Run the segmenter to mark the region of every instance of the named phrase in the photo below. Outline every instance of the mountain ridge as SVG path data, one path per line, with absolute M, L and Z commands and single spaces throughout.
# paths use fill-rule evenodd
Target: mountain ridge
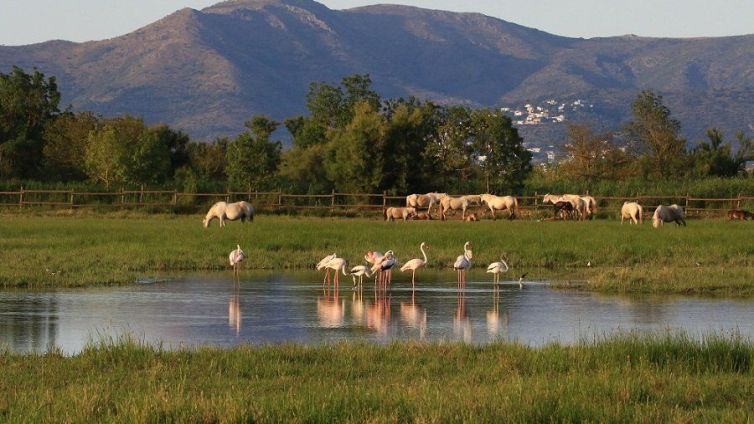
M 606 126 L 617 126 L 627 118 L 631 102 L 640 90 L 651 89 L 663 94 L 672 113 L 682 122 L 685 135 L 693 140 L 700 138 L 707 126 L 720 126 L 729 133 L 735 129 L 754 130 L 754 34 L 725 37 L 671 38 L 624 36 L 589 38 L 563 37 L 478 13 L 460 13 L 398 5 L 373 5 L 335 11 L 311 0 L 229 0 L 199 10 L 184 8 L 130 33 L 104 40 L 77 43 L 55 40 L 24 46 L 0 47 L 0 72 L 7 72 L 13 64 L 57 76 L 65 104 L 71 103 L 75 110 L 90 110 L 107 115 L 129 113 L 143 116 L 149 122 L 163 122 L 182 129 L 199 139 L 234 134 L 243 129 L 243 122 L 255 113 L 265 113 L 278 120 L 304 112 L 305 93 L 310 82 L 335 82 L 352 73 L 370 73 L 376 90 L 385 97 L 414 96 L 439 102 L 496 107 L 555 99 L 562 101 L 585 99 L 594 105 L 593 111 L 573 119 L 592 120 Z M 562 137 L 563 124 L 553 124 L 550 138 Z

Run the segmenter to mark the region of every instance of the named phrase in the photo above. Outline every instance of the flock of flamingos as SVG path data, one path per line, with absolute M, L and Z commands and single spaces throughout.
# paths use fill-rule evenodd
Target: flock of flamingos
M 385 289 L 391 285 L 393 268 L 399 268 L 401 272 L 412 271 L 412 289 L 416 288 L 416 271 L 427 265 L 426 243 L 422 241 L 420 248 L 423 258 L 414 258 L 401 265 L 392 249 L 386 252 L 368 251 L 364 257 L 368 265 L 356 265 L 347 272 L 348 261 L 334 253 L 320 260 L 316 267 L 317 270 L 325 270 L 323 286 L 333 284 L 337 291 L 339 283 L 339 272 L 353 278 L 354 288 L 362 287 L 364 277 L 374 278 L 375 288 Z M 431 208 L 435 205 L 439 206 L 441 219 L 445 219 L 446 212 L 453 210 L 462 210 L 462 219 L 466 219 L 466 210 L 471 205 L 486 205 L 490 210 L 494 220 L 496 210 L 509 210 L 509 219 L 515 218 L 519 213 L 517 198 L 510 196 L 497 196 L 488 194 L 451 197 L 444 193 L 410 194 L 406 199 L 406 207 L 394 208 L 386 208 L 385 219 L 431 219 Z M 590 219 L 596 211 L 596 201 L 592 196 L 546 194 L 543 198 L 543 202 L 552 204 L 555 211 L 555 218 Z M 254 207 L 246 201 L 233 203 L 219 202 L 213 205 L 202 222 L 206 228 L 213 219 L 218 219 L 223 227 L 225 220 L 253 221 Z M 679 225 L 686 225 L 683 208 L 674 204 L 658 206 L 653 215 L 653 225 L 656 229 L 665 222 L 674 222 Z M 452 268 L 457 272 L 457 284 L 460 289 L 466 285 L 466 270 L 471 267 L 472 256 L 471 243 L 465 242 L 463 254 L 458 256 Z M 621 224 L 625 218 L 636 224 L 641 224 L 643 212 L 641 205 L 635 202 L 625 202 L 621 210 Z M 502 256 L 500 261 L 488 265 L 487 272 L 493 274 L 493 283 L 499 284 L 501 273 L 505 273 L 510 269 Z M 247 257 L 238 244 L 236 249 L 229 254 L 229 262 L 234 270 L 234 276 L 238 278 L 239 266 Z M 417 208 L 427 207 L 427 213 L 421 214 L 417 213 Z M 518 280 L 519 286 L 523 288 L 524 273 Z M 332 282 L 329 271 L 333 271 Z

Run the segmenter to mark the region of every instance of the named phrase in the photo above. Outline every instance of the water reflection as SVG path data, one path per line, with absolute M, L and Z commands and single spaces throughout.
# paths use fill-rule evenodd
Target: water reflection
M 486 323 L 487 331 L 490 341 L 501 340 L 507 339 L 509 320 L 509 314 L 507 310 L 503 311 L 501 316 L 500 307 L 500 299 L 501 289 L 499 285 L 495 285 L 492 290 L 492 309 L 486 311 Z
M 374 292 L 374 300 L 367 305 L 367 327 L 382 336 L 387 335 L 389 327 L 391 314 L 391 299 L 390 290 L 383 288 L 377 288 Z
M 0 291 L 0 344 L 20 352 L 43 352 L 55 344 L 67 352 L 78 352 L 89 339 L 128 332 L 148 342 L 163 342 L 166 347 L 205 344 L 228 346 L 244 343 L 268 343 L 291 342 L 313 344 L 346 341 L 388 342 L 393 340 L 460 341 L 486 343 L 497 340 L 517 340 L 525 344 L 538 345 L 555 341 L 569 343 L 585 338 L 600 337 L 619 330 L 662 331 L 667 329 L 684 330 L 694 337 L 720 330 L 735 330 L 748 337 L 754 336 L 754 301 L 676 297 L 630 297 L 597 295 L 578 291 L 551 290 L 545 285 L 531 281 L 523 291 L 515 284 L 504 284 L 497 288 L 470 275 L 466 288 L 458 291 L 449 273 L 426 271 L 423 275 L 423 284 L 413 292 L 409 281 L 394 281 L 390 289 L 341 290 L 323 289 L 318 276 L 312 273 L 292 274 L 245 274 L 242 282 L 233 282 L 230 273 L 179 278 L 166 282 L 101 289 L 63 290 L 52 292 Z
M 326 328 L 330 328 L 343 327 L 345 320 L 345 299 L 340 299 L 338 290 L 327 290 L 325 296 L 317 298 L 317 313 L 320 325 Z
M 239 336 L 241 328 L 242 315 L 241 312 L 241 302 L 240 289 L 237 285 L 234 289 L 233 295 L 230 298 L 228 306 L 228 321 L 230 328 L 234 328 L 236 332 L 236 336 Z
M 427 310 L 416 303 L 415 291 L 413 291 L 410 302 L 400 302 L 400 314 L 401 320 L 407 327 L 418 330 L 418 340 L 424 340 L 427 333 Z

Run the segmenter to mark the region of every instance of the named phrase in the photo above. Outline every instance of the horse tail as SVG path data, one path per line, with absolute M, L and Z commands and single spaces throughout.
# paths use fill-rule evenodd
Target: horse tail
M 389 221 L 389 213 L 388 213 L 390 208 L 386 208 L 385 210 L 384 208 L 383 214 L 385 218 L 386 221 Z
M 518 201 L 516 197 L 513 197 L 513 209 L 515 213 L 511 215 L 515 218 L 519 217 L 519 208 Z

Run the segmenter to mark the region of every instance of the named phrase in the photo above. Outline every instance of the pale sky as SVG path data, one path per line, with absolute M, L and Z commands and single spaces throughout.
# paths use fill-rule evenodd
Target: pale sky
M 661 37 L 688 37 L 754 34 L 754 0 L 537 0 L 533 1 L 491 0 L 390 0 L 383 3 L 396 3 L 427 8 L 481 13 L 558 35 L 586 38 L 630 34 Z M 0 45 L 22 45 L 54 39 L 76 41 L 99 40 L 128 33 L 184 7 L 202 9 L 219 0 L 0 0 Z M 341 9 L 377 3 L 381 0 L 321 0 L 330 9 Z

